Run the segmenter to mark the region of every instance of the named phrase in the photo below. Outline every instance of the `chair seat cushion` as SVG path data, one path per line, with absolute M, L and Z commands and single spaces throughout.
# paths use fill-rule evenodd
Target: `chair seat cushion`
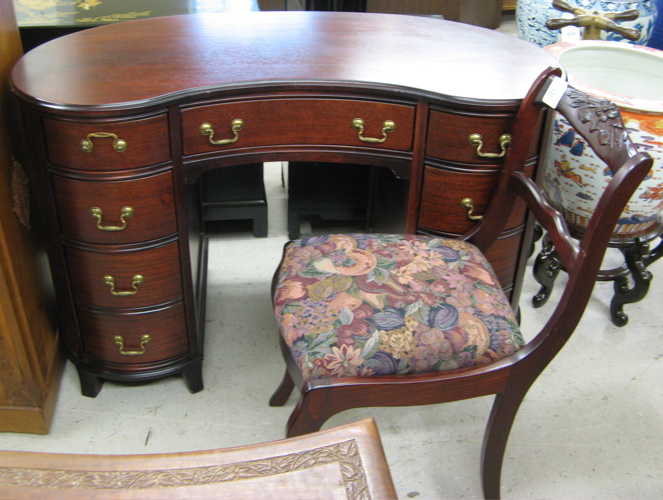
M 514 313 L 488 261 L 475 246 L 458 240 L 418 235 L 338 234 L 310 238 L 291 242 L 286 246 L 282 263 L 276 277 L 274 297 L 275 312 L 281 333 L 306 382 L 312 379 L 421 373 L 451 370 L 489 364 L 514 353 L 524 344 Z

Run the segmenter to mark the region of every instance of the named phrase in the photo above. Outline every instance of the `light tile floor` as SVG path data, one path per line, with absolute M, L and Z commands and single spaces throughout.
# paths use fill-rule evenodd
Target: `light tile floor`
M 277 344 L 277 335 L 270 305 L 269 285 L 286 237 L 286 194 L 280 183 L 280 164 L 267 164 L 266 177 L 270 210 L 269 238 L 254 239 L 249 231 L 232 232 L 211 238 L 207 330 L 204 372 L 205 390 L 191 396 L 180 378 L 175 377 L 142 385 L 131 386 L 107 382 L 96 399 L 81 397 L 76 373 L 71 364 L 67 365 L 51 431 L 49 435 L 0 434 L 1 449 L 81 453 L 154 453 L 199 450 L 264 442 L 282 438 L 286 421 L 296 400 L 293 396 L 284 408 L 270 408 L 267 403 L 285 368 Z M 663 493 L 663 309 L 658 309 L 663 292 L 663 281 L 656 278 L 646 300 L 626 307 L 631 319 L 627 327 L 617 328 L 609 321 L 608 308 L 613 289 L 611 283 L 599 283 L 576 334 L 531 389 L 517 417 L 505 457 L 502 488 L 504 498 L 659 499 Z M 445 498 L 480 498 L 479 461 L 483 432 L 492 401 L 492 396 L 438 406 L 350 410 L 330 418 L 325 428 L 371 416 L 376 419 L 400 498 L 440 499 Z M 529 270 L 522 301 L 523 325 L 539 324 L 545 311 L 532 309 L 529 299 L 538 290 Z M 659 263 L 651 269 L 663 272 Z

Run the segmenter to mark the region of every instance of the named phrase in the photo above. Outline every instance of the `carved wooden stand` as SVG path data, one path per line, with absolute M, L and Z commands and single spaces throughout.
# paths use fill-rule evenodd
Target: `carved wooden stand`
M 614 281 L 614 293 L 610 306 L 611 321 L 617 326 L 625 326 L 628 321 L 628 316 L 623 309 L 624 305 L 639 302 L 647 295 L 653 276 L 647 267 L 663 256 L 663 240 L 660 240 L 654 249 L 650 250 L 650 242 L 660 237 L 663 232 L 663 224 L 647 235 L 624 239 L 625 238 L 614 239 L 609 246 L 620 250 L 624 258 L 624 263 L 617 267 L 600 271 L 597 281 Z M 534 307 L 541 307 L 547 302 L 559 272 L 562 268 L 554 247 L 547 233 L 543 237 L 541 250 L 536 258 L 533 269 L 534 278 L 541 286 L 539 291 L 533 298 Z

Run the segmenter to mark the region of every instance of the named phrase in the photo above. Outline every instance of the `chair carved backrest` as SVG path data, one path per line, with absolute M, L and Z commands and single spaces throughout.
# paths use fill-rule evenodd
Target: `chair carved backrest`
M 516 204 L 525 201 L 536 219 L 552 217 L 550 235 L 564 265 L 573 266 L 580 248 L 579 244 L 571 237 L 561 216 L 555 215 L 556 211 L 547 202 L 542 190 L 525 181 L 525 170 L 528 160 L 533 133 L 541 116 L 540 109 L 552 109 L 563 116 L 604 162 L 613 174 L 613 179 L 606 190 L 603 205 L 615 206 L 620 203 L 610 194 L 620 185 L 622 176 L 639 177 L 638 173 L 628 173 L 637 164 L 644 162 L 649 164 L 640 166 L 638 172 L 644 170 L 643 178 L 649 170 L 653 161 L 643 153 L 639 155 L 626 130 L 619 110 L 613 102 L 588 95 L 566 84 L 559 76 L 561 72 L 557 69 L 544 72 L 523 101 L 516 119 L 511 147 L 505 159 L 505 166 L 495 195 L 482 220 L 471 231 L 462 237 L 486 252 L 499 236 Z M 611 215 L 597 209 L 594 224 L 602 228 L 608 224 L 612 231 L 617 221 L 609 222 Z M 593 237 L 585 239 L 594 242 L 591 247 L 599 249 L 610 235 L 605 233 L 601 242 L 596 242 Z M 521 183 L 527 183 L 530 194 L 526 195 L 522 188 L 515 188 L 516 177 Z M 640 185 L 641 180 L 628 181 L 630 187 Z M 618 170 L 624 171 L 615 177 Z M 630 188 L 620 188 L 624 192 Z
M 535 105 L 552 107 L 567 120 L 579 135 L 583 137 L 611 172 L 611 178 L 590 220 L 587 231 L 580 243 L 572 237 L 561 213 L 552 207 L 540 187 L 520 170 L 510 169 L 506 196 L 516 195 L 524 199 L 536 220 L 550 236 L 561 261 L 568 273 L 569 280 L 555 311 L 540 334 L 541 339 L 553 332 L 564 332 L 564 341 L 569 338 L 580 319 L 591 294 L 604 254 L 624 206 L 650 170 L 653 164 L 652 158 L 646 153 L 638 153 L 627 132 L 619 110 L 614 103 L 584 93 L 568 85 L 557 76 L 548 78 L 534 100 Z

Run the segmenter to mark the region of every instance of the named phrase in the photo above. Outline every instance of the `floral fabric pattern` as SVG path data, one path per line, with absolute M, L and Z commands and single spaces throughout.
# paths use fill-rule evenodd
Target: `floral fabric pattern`
M 420 373 L 451 370 L 492 363 L 519 350 L 524 344 L 515 316 L 487 260 L 477 248 L 465 242 L 431 236 L 407 235 L 344 234 L 315 237 L 288 243 L 276 283 L 274 300 L 276 316 L 282 336 L 299 366 L 305 381 L 310 379 Z

